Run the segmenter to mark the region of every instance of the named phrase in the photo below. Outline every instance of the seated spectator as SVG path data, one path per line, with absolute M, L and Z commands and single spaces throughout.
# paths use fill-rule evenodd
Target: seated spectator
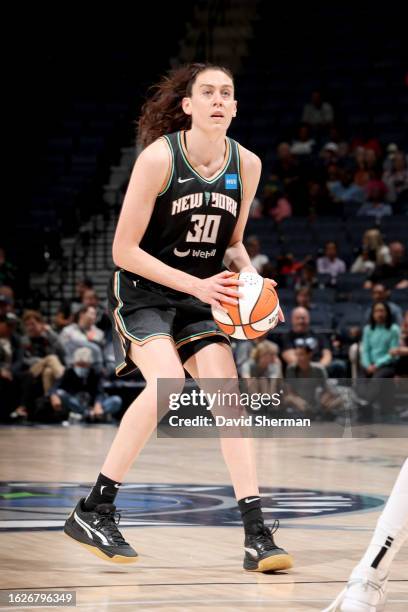
M 393 170 L 394 164 L 395 155 L 399 150 L 398 145 L 394 143 L 390 143 L 387 147 L 386 152 L 387 150 L 387 154 L 383 162 L 383 172 L 385 173 L 389 172 Z
M 65 349 L 66 357 L 66 363 L 72 366 L 74 353 L 77 348 L 86 347 L 90 348 L 92 352 L 95 365 L 98 367 L 103 367 L 103 358 L 102 349 L 105 341 L 104 332 L 95 326 L 96 316 L 96 311 L 94 307 L 90 306 L 82 306 L 80 310 L 74 315 L 74 322 L 66 326 L 60 334 L 60 340 Z
M 362 188 L 364 188 L 368 182 L 371 176 L 371 173 L 368 167 L 366 156 L 366 150 L 362 147 L 356 147 L 354 154 L 356 167 L 353 178 L 353 183 L 357 185 Z
M 375 267 L 391 261 L 389 248 L 384 244 L 382 235 L 379 229 L 374 228 L 365 231 L 363 236 L 362 245 L 362 253 L 357 257 L 350 270 L 353 273 L 372 273 Z
M 307 211 L 308 216 L 312 218 L 321 215 L 323 216 L 328 215 L 336 215 L 340 213 L 337 206 L 332 201 L 326 186 L 324 183 L 320 183 L 316 180 L 308 180 L 306 188 L 306 194 L 303 203 L 303 214 Z
M 336 280 L 338 275 L 344 273 L 346 270 L 346 266 L 344 261 L 337 257 L 337 244 L 333 241 L 326 241 L 324 249 L 324 256 L 317 258 L 317 270 L 319 274 L 329 274 L 331 277 L 331 284 L 334 285 L 336 284 Z
M 296 364 L 289 365 L 286 371 L 286 391 L 283 400 L 289 414 L 296 413 L 300 416 L 309 416 L 314 417 L 319 416 L 332 419 L 336 416 L 336 408 L 339 402 L 339 398 L 334 396 L 329 389 L 327 385 L 327 374 L 324 367 L 312 362 L 313 350 L 308 339 L 300 338 L 296 340 Z
M 363 317 L 363 324 L 365 325 L 369 323 L 371 319 L 372 310 L 373 306 L 377 303 L 386 303 L 390 310 L 392 323 L 396 323 L 398 325 L 402 325 L 402 311 L 400 307 L 393 302 L 389 301 L 390 292 L 382 283 L 377 283 L 371 288 L 372 303 L 366 310 Z
M 408 310 L 405 311 L 401 329 L 399 346 L 390 349 L 390 355 L 394 358 L 396 358 L 395 367 L 395 375 L 402 377 L 408 377 Z
M 408 172 L 406 156 L 403 152 L 397 151 L 394 156 L 392 168 L 384 173 L 383 178 L 385 184 L 388 190 L 387 197 L 387 201 L 393 204 L 400 203 L 408 203 Z
M 313 149 L 315 145 L 315 140 L 311 137 L 308 125 L 304 124 L 299 127 L 297 138 L 293 139 L 290 149 L 291 153 L 298 156 L 307 156 L 313 154 Z
M 274 379 L 281 378 L 282 374 L 281 362 L 278 356 L 279 349 L 275 343 L 267 340 L 263 340 L 254 347 L 248 360 L 242 364 L 241 372 L 243 378 L 255 378 L 262 377 Z
M 5 248 L 0 247 L 0 285 L 8 285 L 15 288 L 17 273 L 16 267 L 11 262 L 7 260 Z
M 332 356 L 329 347 L 329 342 L 322 334 L 318 334 L 310 329 L 310 314 L 305 308 L 299 307 L 295 307 L 291 314 L 291 330 L 285 336 L 283 340 L 282 351 L 282 359 L 286 365 L 296 364 L 296 358 L 295 341 L 300 338 L 308 340 L 308 345 L 312 350 L 312 360 L 325 367 L 329 366 L 332 360 Z
M 318 277 L 317 276 L 316 264 L 313 259 L 308 259 L 304 264 L 298 271 L 298 275 L 296 277 L 294 285 L 295 290 L 298 290 L 303 287 L 306 287 L 310 289 L 317 288 L 319 285 Z
M 281 280 L 281 286 L 287 286 L 287 282 L 288 278 L 292 277 L 298 274 L 304 265 L 301 261 L 297 261 L 292 253 L 287 253 L 277 257 L 277 264 L 278 274 Z
M 86 288 L 82 293 L 81 301 L 78 305 L 78 307 L 75 306 L 73 310 L 74 314 L 78 310 L 83 306 L 85 307 L 88 306 L 94 307 L 96 311 L 96 320 L 95 325 L 100 329 L 106 333 L 111 327 L 110 319 L 102 305 L 100 303 L 99 298 L 96 292 L 93 288 Z
M 274 191 L 278 190 L 284 193 L 293 207 L 294 203 L 301 205 L 304 187 L 303 184 L 303 176 L 304 170 L 298 159 L 291 152 L 288 142 L 281 142 L 277 148 L 277 159 L 273 162 L 270 173 L 265 184 L 262 195 L 262 200 L 270 196 Z
M 377 302 L 372 305 L 371 312 L 370 323 L 364 326 L 362 342 L 361 364 L 367 377 L 382 378 L 386 378 L 393 377 L 395 373 L 395 357 L 389 352 L 393 349 L 399 346 L 400 329 L 398 325 L 392 322 L 391 310 L 386 302 Z
M 368 197 L 368 201 L 366 202 L 358 209 L 357 214 L 359 216 L 374 216 L 377 220 L 383 217 L 392 215 L 392 209 L 390 205 L 384 203 L 383 198 L 383 190 L 377 185 L 371 185 Z
M 65 352 L 57 334 L 45 323 L 41 314 L 33 310 L 29 310 L 24 313 L 22 318 L 25 330 L 25 335 L 22 339 L 23 359 L 23 370 L 20 377 L 21 394 L 19 404 L 15 412 L 15 418 L 20 417 L 26 418 L 33 414 L 35 401 L 49 390 L 64 373 Z
M 326 168 L 333 167 L 337 168 L 338 157 L 339 149 L 338 145 L 334 142 L 327 142 L 322 148 L 320 152 L 319 156 L 323 164 Z
M 334 202 L 339 202 L 343 203 L 349 201 L 364 202 L 365 198 L 365 194 L 363 188 L 353 182 L 353 173 L 349 170 L 340 170 L 339 175 L 339 180 L 328 185 L 329 190 Z
M 260 242 L 257 236 L 252 235 L 247 238 L 245 244 L 248 254 L 250 258 L 251 264 L 256 269 L 259 274 L 261 274 L 264 265 L 269 262 L 269 258 L 265 254 L 261 254 L 261 249 Z
M 312 93 L 310 102 L 305 104 L 302 115 L 302 121 L 314 128 L 323 128 L 328 127 L 332 124 L 334 117 L 333 107 L 329 102 L 323 101 L 321 92 L 317 90 Z
M 404 289 L 408 287 L 408 263 L 405 256 L 405 246 L 400 242 L 394 241 L 389 244 L 390 261 L 376 267 L 370 277 L 365 283 L 365 288 L 371 288 L 373 284 L 380 283 L 384 284 L 388 288 Z
M 111 420 L 112 416 L 121 410 L 122 402 L 121 398 L 115 395 L 107 396 L 103 390 L 101 374 L 93 366 L 93 360 L 92 351 L 88 348 L 84 347 L 75 350 L 73 357 L 73 365 L 67 368 L 62 378 L 50 392 L 50 399 L 53 409 L 57 411 L 62 409 L 66 412 L 77 414 L 80 419 L 86 419 L 91 422 L 103 422 Z
M 84 278 L 76 283 L 74 299 L 68 300 L 64 300 L 61 304 L 59 310 L 54 318 L 54 323 L 57 330 L 62 330 L 66 326 L 73 323 L 75 311 L 79 310 L 76 306 L 82 303 L 82 297 L 84 292 L 88 289 L 93 289 L 93 283 L 90 279 Z
M 268 196 L 264 197 L 263 202 L 263 214 L 266 216 L 272 217 L 275 223 L 279 223 L 284 219 L 290 217 L 292 214 L 292 209 L 291 205 L 289 201 L 280 190 L 276 190 Z
M 20 372 L 22 363 L 22 356 L 21 341 L 18 335 L 13 332 L 13 325 L 11 325 L 7 315 L 1 315 L 0 318 L 0 421 L 4 422 L 8 422 L 17 404 L 17 398 L 18 386 L 16 380 Z

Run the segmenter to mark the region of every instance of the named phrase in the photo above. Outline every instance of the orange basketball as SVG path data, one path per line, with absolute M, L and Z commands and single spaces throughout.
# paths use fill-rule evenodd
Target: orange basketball
M 245 283 L 237 288 L 244 296 L 238 299 L 238 304 L 234 305 L 223 302 L 222 306 L 227 309 L 227 313 L 215 307 L 211 307 L 213 316 L 219 328 L 234 339 L 250 340 L 261 336 L 276 326 L 278 322 L 279 302 L 278 296 L 270 280 L 253 273 L 244 272 L 235 274 L 234 277 Z

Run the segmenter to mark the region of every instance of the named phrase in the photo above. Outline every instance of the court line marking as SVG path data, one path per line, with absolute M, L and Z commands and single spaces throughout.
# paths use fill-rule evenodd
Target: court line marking
M 92 585 L 72 585 L 54 586 L 18 587 L 8 587 L 4 588 L 0 587 L 0 591 L 38 590 L 73 589 L 96 588 L 112 588 L 135 587 L 177 586 L 194 586 L 217 585 L 248 585 L 259 586 L 260 584 L 277 585 L 289 585 L 308 584 L 312 585 L 331 584 L 343 584 L 346 580 L 329 580 L 325 581 L 303 581 L 281 582 L 266 582 L 262 583 L 256 582 L 245 582 L 241 581 L 237 582 L 219 582 L 179 583 L 147 583 L 139 584 L 135 583 L 129 584 L 116 584 L 108 585 L 104 584 Z M 389 579 L 387 583 L 403 583 L 408 582 L 408 579 Z M 265 574 L 265 576 L 274 576 L 274 574 Z
M 125 601 L 121 600 L 117 601 L 98 601 L 83 603 L 76 603 L 75 607 L 88 608 L 97 605 L 103 605 L 108 602 L 110 606 L 117 605 L 115 606 L 142 605 L 157 605 L 180 604 L 194 604 L 200 606 L 205 606 L 209 604 L 225 605 L 230 604 L 236 604 L 256 606 L 265 604 L 298 603 L 330 603 L 333 599 L 323 598 L 270 599 L 259 599 L 253 600 L 249 599 L 245 600 L 241 599 L 219 599 L 207 600 L 203 601 L 199 599 L 175 599 L 153 600 L 129 600 Z M 408 599 L 389 599 L 387 603 L 408 603 Z M 18 607 L 19 610 L 28 610 L 41 608 L 41 606 L 32 606 L 28 607 Z M 10 612 L 10 607 L 0 607 L 0 611 Z

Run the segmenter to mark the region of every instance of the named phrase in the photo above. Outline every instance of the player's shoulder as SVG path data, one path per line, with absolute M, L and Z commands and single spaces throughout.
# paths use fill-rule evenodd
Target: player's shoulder
M 166 141 L 162 136 L 147 146 L 140 154 L 138 158 L 139 162 L 156 168 L 168 163 L 169 157 L 169 150 L 168 145 Z
M 241 166 L 244 171 L 261 171 L 262 165 L 261 159 L 255 153 L 244 147 L 239 143 L 237 143 L 241 162 Z

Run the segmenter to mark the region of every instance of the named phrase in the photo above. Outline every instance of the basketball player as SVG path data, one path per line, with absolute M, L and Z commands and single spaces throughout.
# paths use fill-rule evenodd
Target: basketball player
M 379 612 L 385 609 L 388 575 L 393 560 L 408 536 L 408 458 L 404 463 L 395 483 L 389 498 L 379 518 L 371 541 L 364 555 L 352 572 L 347 585 L 332 605 L 323 612 Z
M 110 311 L 113 323 L 118 375 L 124 375 L 138 367 L 146 380 L 146 386 L 125 413 L 97 480 L 87 497 L 80 500 L 65 524 L 65 532 L 103 559 L 119 563 L 134 562 L 138 554 L 123 538 L 115 521 L 115 497 L 126 474 L 155 428 L 157 420 L 157 379 L 163 377 L 184 381 L 184 367 L 193 378 L 212 378 L 235 379 L 237 374 L 228 338 L 216 325 L 211 314 L 211 304 L 220 307 L 220 301 L 237 304 L 240 282 L 232 278 L 233 272 L 255 272 L 242 241 L 250 205 L 255 195 L 261 172 L 261 163 L 258 157 L 225 135 L 237 111 L 233 78 L 228 69 L 204 64 L 192 64 L 173 71 L 156 86 L 153 94 L 143 107 L 139 125 L 139 134 L 144 149 L 136 161 L 117 226 L 113 247 L 113 257 L 117 267 L 109 288 Z M 252 439 L 247 438 L 221 438 L 221 447 L 233 484 L 245 531 L 244 569 L 255 571 L 282 570 L 292 567 L 291 555 L 275 544 L 271 530 L 264 524 L 258 487 Z M 230 271 L 221 271 L 223 262 Z

